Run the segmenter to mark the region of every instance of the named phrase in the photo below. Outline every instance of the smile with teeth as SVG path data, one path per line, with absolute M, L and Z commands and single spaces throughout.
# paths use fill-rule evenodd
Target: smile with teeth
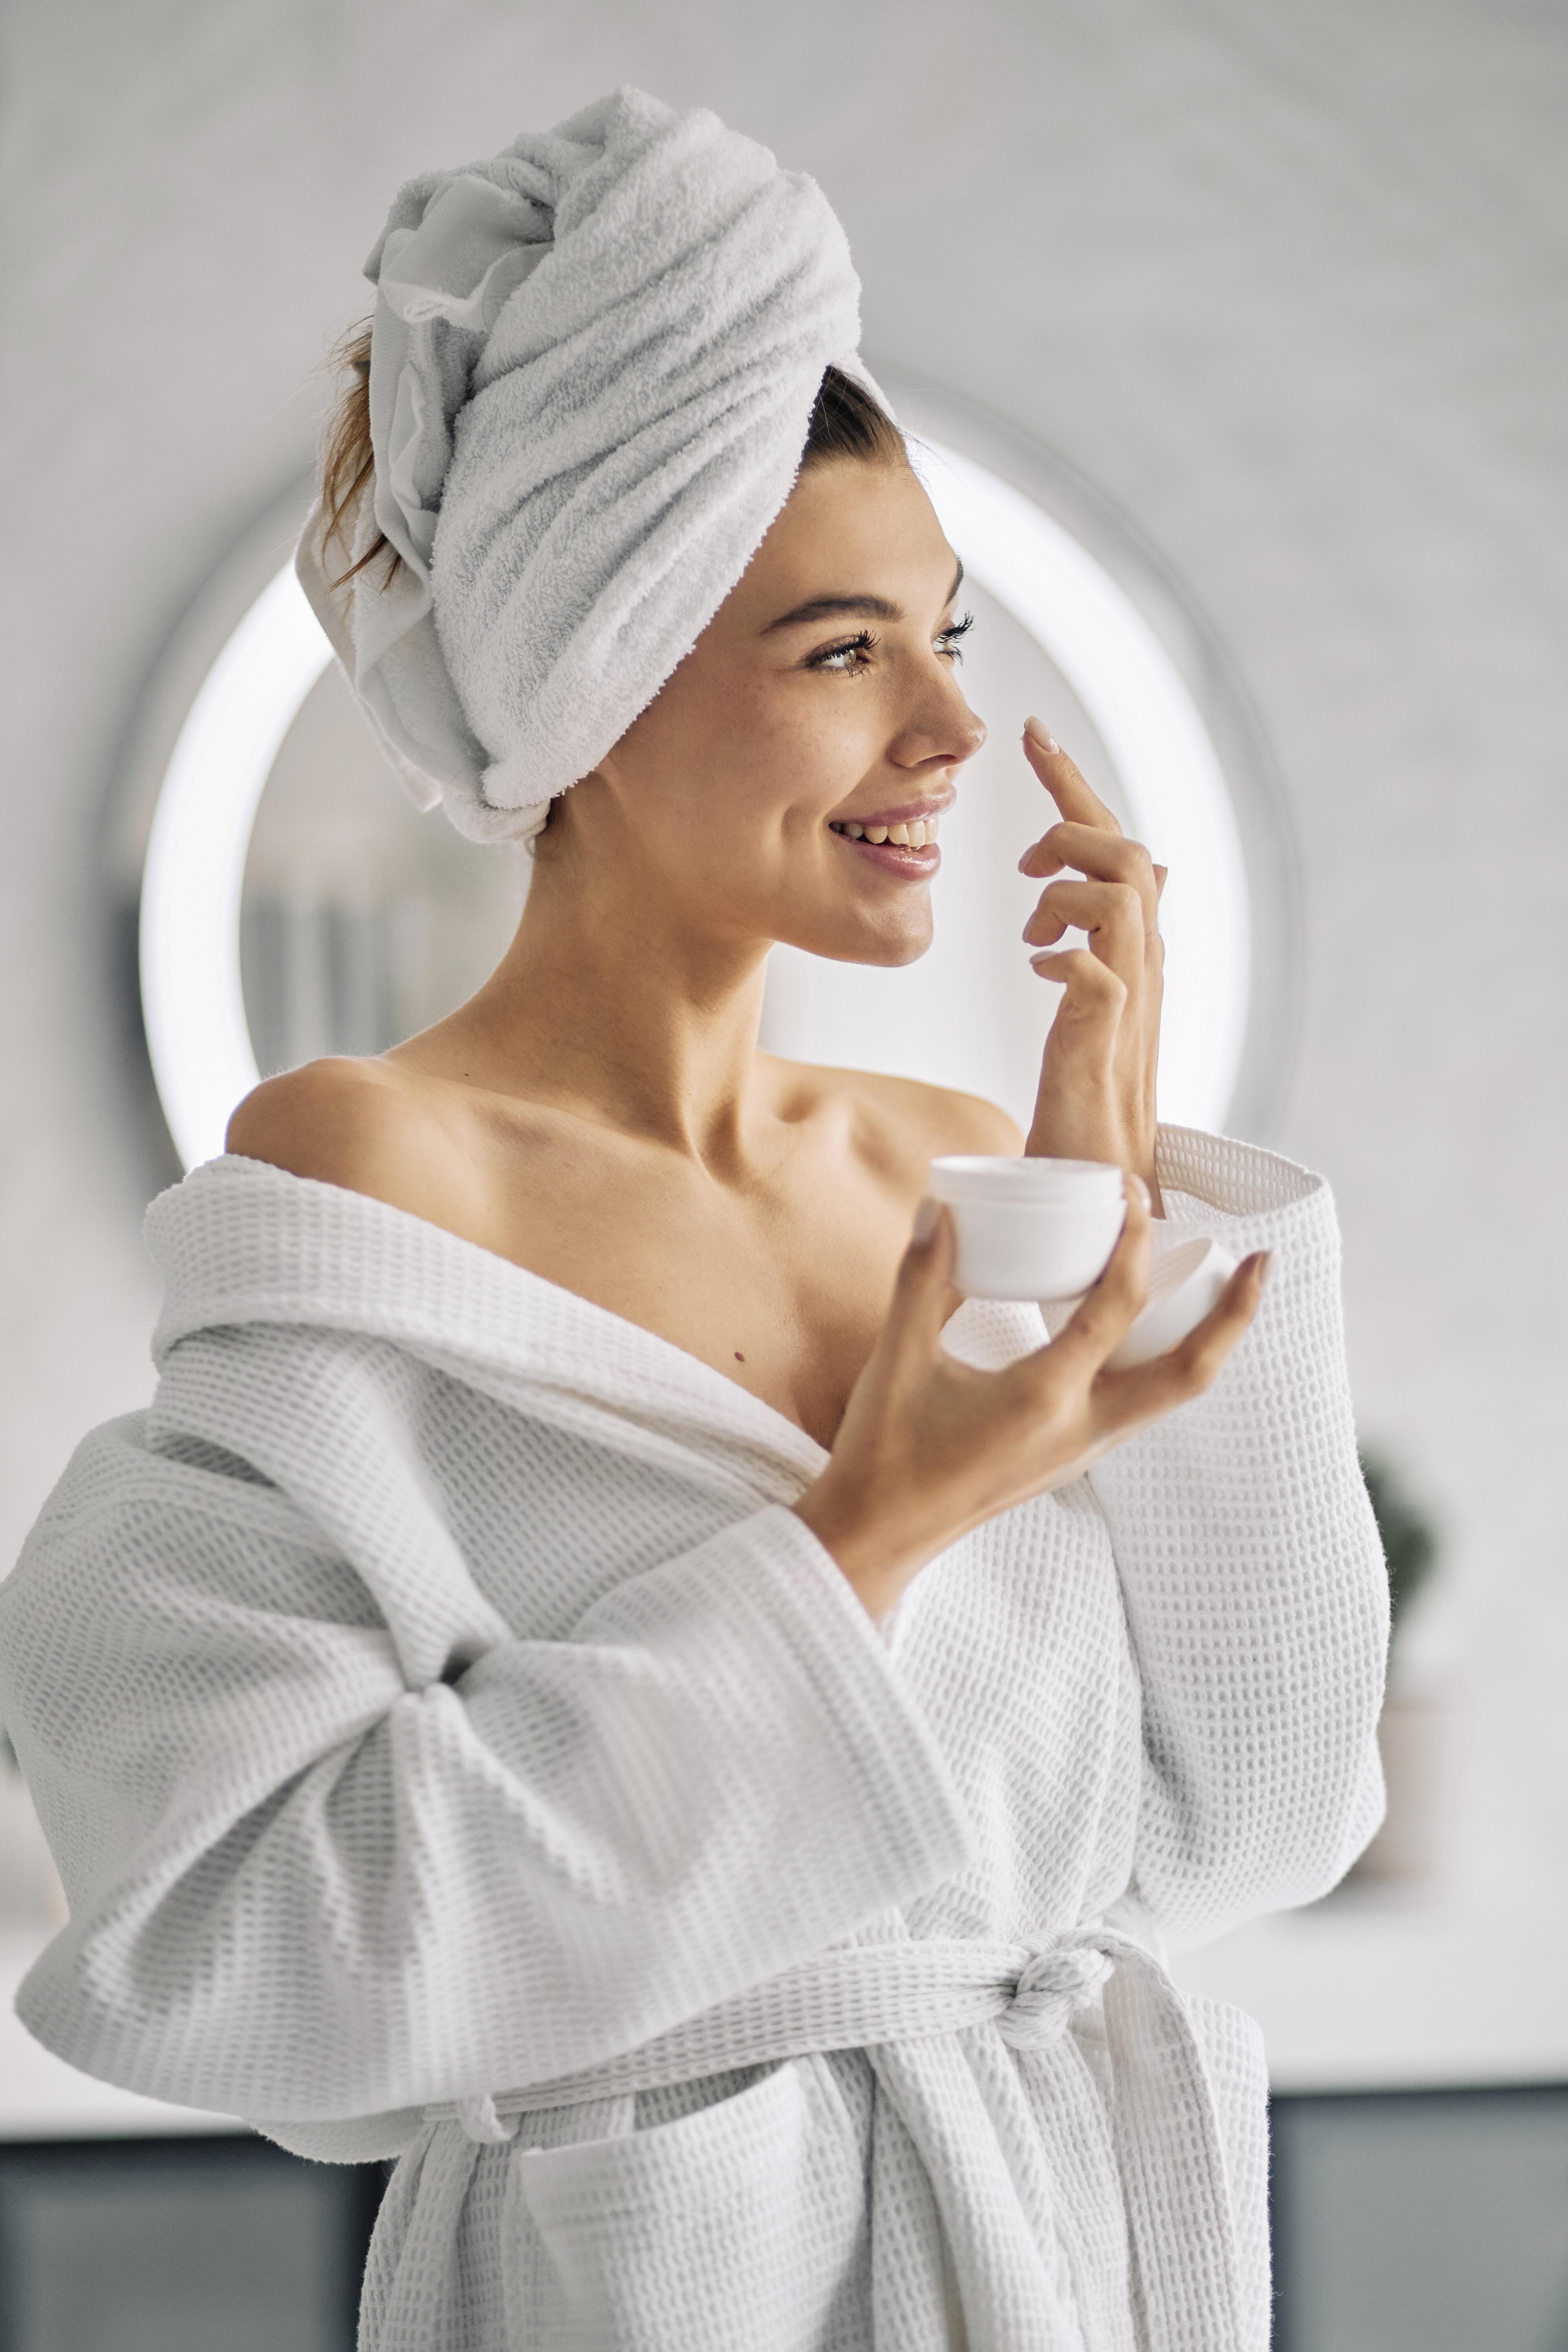
M 862 825 L 857 823 L 846 822 L 832 824 L 830 829 L 855 840 L 863 839 L 876 845 L 889 843 L 902 847 L 921 847 L 937 841 L 940 819 L 934 814 L 923 820 L 913 820 L 889 824 Z

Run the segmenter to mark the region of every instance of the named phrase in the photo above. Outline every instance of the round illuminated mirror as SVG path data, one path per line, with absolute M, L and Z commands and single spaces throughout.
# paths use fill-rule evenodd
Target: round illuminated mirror
M 917 966 L 893 971 L 826 962 L 781 947 L 771 957 L 763 1043 L 796 1058 L 888 1070 L 992 1096 L 1026 1122 L 1055 990 L 1031 973 L 1019 935 L 1037 890 L 1016 874 L 1017 856 L 1053 815 L 1017 745 L 1024 715 L 1042 716 L 1123 822 L 1166 864 L 1167 1003 L 1159 1097 L 1166 1119 L 1256 1134 L 1267 1127 L 1287 1072 L 1296 990 L 1294 902 L 1288 840 L 1261 740 L 1222 654 L 1190 601 L 1126 523 L 1059 461 L 945 394 L 893 376 L 888 384 L 965 576 L 976 625 L 965 644 L 965 693 L 993 730 L 944 824 L 935 944 Z M 137 733 L 121 824 L 121 866 L 139 878 L 140 999 L 152 1069 L 168 1128 L 185 1166 L 220 1152 L 227 1114 L 258 1077 L 327 1053 L 374 1054 L 440 1017 L 477 987 L 506 948 L 528 887 L 527 852 L 474 845 L 408 803 L 369 733 L 286 562 L 305 500 L 298 491 L 265 519 L 198 598 L 155 678 Z

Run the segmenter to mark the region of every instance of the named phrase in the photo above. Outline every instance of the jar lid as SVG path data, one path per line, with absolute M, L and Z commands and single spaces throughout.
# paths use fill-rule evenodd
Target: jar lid
M 953 1203 L 973 1202 L 1024 1207 L 1048 1202 L 1100 1205 L 1124 1197 L 1124 1172 L 1116 1163 L 1043 1157 L 952 1155 L 936 1158 L 930 1162 L 929 1189 L 936 1198 Z

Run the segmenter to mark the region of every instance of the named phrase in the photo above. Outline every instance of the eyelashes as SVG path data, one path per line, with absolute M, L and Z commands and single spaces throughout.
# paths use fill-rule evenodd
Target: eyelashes
M 862 630 L 850 638 L 816 653 L 807 658 L 805 667 L 833 674 L 850 675 L 863 666 L 863 657 L 874 649 L 878 641 L 871 630 Z
M 830 674 L 855 675 L 867 666 L 867 658 L 880 643 L 874 632 L 865 628 L 850 637 L 809 656 L 804 667 Z M 963 659 L 962 640 L 973 626 L 974 615 L 969 612 L 940 632 L 933 641 L 935 650 L 956 663 Z

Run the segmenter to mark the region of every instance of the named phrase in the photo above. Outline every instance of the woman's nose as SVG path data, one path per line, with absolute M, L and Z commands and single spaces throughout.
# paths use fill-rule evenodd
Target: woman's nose
M 962 747 L 955 756 L 966 761 L 981 750 L 987 739 L 988 731 L 984 722 L 970 708 L 962 694 L 955 689 L 961 713 Z
M 892 751 L 896 763 L 911 767 L 937 761 L 960 765 L 978 752 L 988 738 L 984 722 L 970 709 L 954 676 L 931 679 L 929 698 L 924 700 L 918 713 L 910 715 Z

